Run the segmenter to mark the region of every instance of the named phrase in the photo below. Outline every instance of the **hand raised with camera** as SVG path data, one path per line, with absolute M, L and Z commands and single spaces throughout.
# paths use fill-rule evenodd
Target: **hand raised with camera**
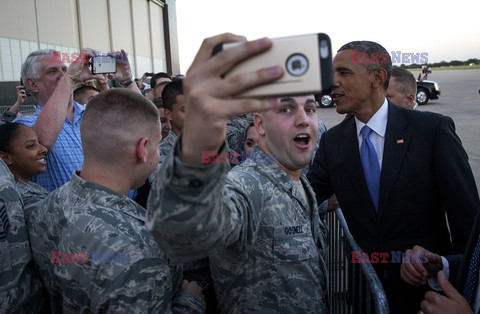
M 231 115 L 265 111 L 274 107 L 275 102 L 264 99 L 236 99 L 232 97 L 244 91 L 259 85 L 268 83 L 280 78 L 283 74 L 283 69 L 279 66 L 261 69 L 253 72 L 229 76 L 222 79 L 222 74 L 226 73 L 237 64 L 253 56 L 269 49 L 273 43 L 267 38 L 246 42 L 244 37 L 227 33 L 209 38 L 204 40 L 183 82 L 184 96 L 178 96 L 177 101 L 184 101 L 186 106 L 185 121 L 181 146 L 184 159 L 190 163 L 201 163 L 201 151 L 211 151 L 217 153 L 224 143 L 226 135 L 226 122 Z M 217 44 L 235 42 L 243 41 L 246 43 L 222 51 L 212 57 L 213 49 Z
M 120 51 L 115 52 L 108 54 L 113 56 L 117 59 L 116 60 L 117 69 L 115 73 L 112 73 L 108 74 L 108 78 L 114 80 L 118 82 L 123 83 L 132 79 L 132 74 L 127 54 L 123 49 Z
M 97 79 L 97 88 L 101 90 L 102 91 L 108 90 L 109 89 L 108 82 L 108 76 L 105 74 L 102 75 L 103 78 L 101 79 Z
M 19 112 L 20 107 L 27 97 L 26 92 L 23 86 L 23 85 L 20 84 L 16 86 L 17 99 L 16 101 L 8 110 L 11 114 L 11 118 L 9 119 L 13 120 L 17 115 L 21 115 Z
M 17 95 L 17 99 L 16 101 L 19 105 L 23 104 L 23 103 L 27 97 L 26 92 L 23 86 L 21 85 L 17 85 L 16 88 Z
M 91 73 L 90 66 L 90 60 L 95 54 L 94 50 L 89 48 L 85 48 L 80 51 L 79 57 L 73 61 L 70 65 L 67 70 L 68 77 L 75 83 L 82 82 L 92 79 L 102 79 L 103 75 L 99 74 L 95 75 Z

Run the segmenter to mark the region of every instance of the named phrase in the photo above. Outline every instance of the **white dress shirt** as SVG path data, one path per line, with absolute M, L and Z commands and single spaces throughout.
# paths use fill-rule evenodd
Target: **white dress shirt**
M 385 138 L 386 128 L 388 121 L 388 102 L 385 97 L 383 104 L 379 109 L 370 119 L 366 124 L 373 132 L 370 133 L 370 139 L 376 151 L 379 163 L 380 169 L 381 171 L 382 166 L 384 146 Z M 358 140 L 359 150 L 360 151 L 363 138 L 361 134 L 361 130 L 365 124 L 359 120 L 355 117 L 357 136 Z

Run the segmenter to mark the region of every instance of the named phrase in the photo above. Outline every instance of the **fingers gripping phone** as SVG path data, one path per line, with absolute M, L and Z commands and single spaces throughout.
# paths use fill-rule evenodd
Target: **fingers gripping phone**
M 91 57 L 91 70 L 92 74 L 102 74 L 115 73 L 116 71 L 116 60 L 115 56 L 108 55 L 104 54 L 100 55 Z
M 272 39 L 273 45 L 269 50 L 246 60 L 237 65 L 224 75 L 223 77 L 256 71 L 262 68 L 278 65 L 282 66 L 284 70 L 284 74 L 282 78 L 271 83 L 253 88 L 235 96 L 239 98 L 254 97 L 270 97 L 289 96 L 311 94 L 319 94 L 325 91 L 330 90 L 333 84 L 333 69 L 330 38 L 325 34 L 319 33 L 313 34 L 276 38 Z M 233 47 L 242 43 L 218 44 L 214 49 L 212 55 L 214 55 L 225 49 Z
M 20 81 L 19 82 L 21 86 L 22 84 L 23 89 L 25 92 L 26 97 L 30 97 L 31 95 L 27 90 L 25 87 L 25 86 L 22 79 L 20 77 Z

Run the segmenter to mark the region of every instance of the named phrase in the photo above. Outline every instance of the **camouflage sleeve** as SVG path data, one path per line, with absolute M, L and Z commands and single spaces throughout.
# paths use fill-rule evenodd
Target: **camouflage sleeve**
M 186 262 L 208 256 L 219 247 L 224 247 L 236 244 L 239 251 L 245 249 L 248 243 L 253 242 L 255 226 L 253 222 L 259 223 L 255 213 L 251 212 L 250 208 L 261 208 L 257 203 L 261 201 L 261 185 L 255 180 L 246 180 L 231 177 L 227 180 L 228 163 L 217 163 L 202 165 L 190 165 L 182 161 L 180 150 L 180 139 L 174 147 L 174 151 L 163 164 L 161 170 L 157 175 L 162 176 L 162 180 L 157 180 L 151 191 L 147 205 L 148 211 L 146 225 L 162 249 L 173 259 L 178 262 Z M 227 151 L 225 145 L 219 155 Z
M 227 142 L 231 150 L 237 154 L 241 154 L 244 150 L 244 141 L 249 124 L 253 121 L 253 114 L 248 114 L 246 115 L 238 115 L 230 117 L 227 121 Z
M 206 304 L 204 299 L 197 296 L 190 292 L 178 291 L 175 295 L 173 300 L 172 307 L 172 312 L 176 314 L 177 313 L 181 314 L 196 313 L 204 313 L 205 311 Z
M 165 160 L 172 149 L 172 145 L 169 141 L 168 139 L 166 140 L 161 142 L 159 146 L 160 162 L 161 163 Z
M 99 313 L 176 313 L 203 313 L 204 306 L 201 300 L 194 300 L 190 299 L 184 300 L 179 300 L 173 297 L 173 292 L 178 288 L 173 286 L 170 270 L 164 263 L 155 258 L 143 259 L 129 267 L 127 271 L 123 272 L 109 284 L 102 293 L 96 296 L 92 296 L 92 313 Z M 180 308 L 183 311 L 177 311 L 176 308 Z
M 177 136 L 171 131 L 170 131 L 166 138 L 161 141 L 159 145 L 160 163 L 162 163 L 173 149 L 174 146 L 177 139 Z
M 16 190 L 13 177 L 4 163 L 0 159 L 0 313 L 41 313 L 46 302 L 44 287 L 33 268 L 33 263 L 29 240 L 20 197 Z

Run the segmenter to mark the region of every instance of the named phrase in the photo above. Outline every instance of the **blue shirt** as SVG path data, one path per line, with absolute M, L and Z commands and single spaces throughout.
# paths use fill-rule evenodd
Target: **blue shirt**
M 70 122 L 66 116 L 63 127 L 52 149 L 46 156 L 46 172 L 37 175 L 31 178 L 32 181 L 42 186 L 50 192 L 69 181 L 74 172 L 82 168 L 84 157 L 81 143 L 80 128 L 84 110 L 78 103 L 73 102 L 74 118 L 74 123 Z M 31 127 L 35 124 L 39 115 L 43 108 L 39 104 L 35 113 L 31 115 L 18 118 L 14 121 Z

